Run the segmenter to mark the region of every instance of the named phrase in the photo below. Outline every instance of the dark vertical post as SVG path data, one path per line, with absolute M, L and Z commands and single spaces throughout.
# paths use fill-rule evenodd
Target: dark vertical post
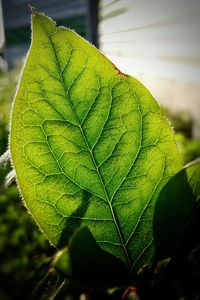
M 89 39 L 92 44 L 98 48 L 99 48 L 98 28 L 98 14 L 99 4 L 99 0 L 88 0 L 88 15 L 89 19 L 88 21 Z

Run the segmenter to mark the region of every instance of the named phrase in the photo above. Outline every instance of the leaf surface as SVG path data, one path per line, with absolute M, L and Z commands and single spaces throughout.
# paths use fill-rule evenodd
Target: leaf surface
M 74 32 L 62 27 L 57 27 L 53 21 L 41 14 L 35 13 L 32 18 L 33 28 L 32 44 L 24 67 L 12 112 L 10 142 L 11 155 L 21 193 L 29 210 L 51 242 L 59 247 L 63 246 L 74 231 L 82 224 L 87 226 L 100 246 L 126 263 L 130 269 L 136 270 L 151 259 L 152 252 L 152 218 L 155 201 L 160 190 L 169 179 L 181 169 L 180 156 L 174 141 L 173 133 L 166 119 L 161 115 L 159 106 L 143 85 L 135 79 L 120 72 L 104 55 Z
M 196 210 L 198 206 L 196 204 L 200 198 L 200 161 L 196 160 L 185 167 L 177 174 L 164 186 L 160 193 L 157 201 L 155 206 L 153 226 L 154 231 L 155 243 L 156 257 L 158 260 L 172 256 L 183 236 L 188 229 L 193 218 L 196 214 Z

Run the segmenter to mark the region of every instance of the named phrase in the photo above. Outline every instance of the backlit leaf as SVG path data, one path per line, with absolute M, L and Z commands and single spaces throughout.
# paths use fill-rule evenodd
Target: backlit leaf
M 71 235 L 81 224 L 87 225 L 95 239 L 102 248 L 124 261 L 130 269 L 136 270 L 149 261 L 153 251 L 152 234 L 152 219 L 155 202 L 160 190 L 169 179 L 181 169 L 180 156 L 174 141 L 173 133 L 166 119 L 161 115 L 159 106 L 151 95 L 142 84 L 132 77 L 121 73 L 104 55 L 74 32 L 62 27 L 57 27 L 53 21 L 41 14 L 34 13 L 32 20 L 32 45 L 27 57 L 14 103 L 11 121 L 10 148 L 13 163 L 22 195 L 29 210 L 50 241 L 58 247 L 62 247 Z

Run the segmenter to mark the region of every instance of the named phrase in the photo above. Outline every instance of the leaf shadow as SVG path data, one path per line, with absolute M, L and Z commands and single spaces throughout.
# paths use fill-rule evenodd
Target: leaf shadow
M 87 191 L 83 190 L 83 194 L 81 203 L 80 204 L 76 210 L 68 217 L 67 218 L 65 222 L 64 227 L 61 233 L 60 238 L 58 242 L 58 248 L 62 248 L 67 245 L 67 243 L 69 239 L 76 230 L 80 227 L 82 223 L 82 219 L 84 216 L 89 206 L 90 199 L 92 195 L 92 194 Z

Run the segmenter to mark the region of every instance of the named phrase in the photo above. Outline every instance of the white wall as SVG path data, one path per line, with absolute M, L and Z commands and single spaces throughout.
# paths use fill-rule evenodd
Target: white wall
M 173 111 L 184 110 L 188 111 L 196 121 L 196 125 L 194 134 L 200 137 L 200 28 L 200 0 L 113 0 L 100 0 L 100 48 L 116 65 L 122 71 L 134 76 L 143 82 L 155 97 L 159 103 L 170 106 Z

